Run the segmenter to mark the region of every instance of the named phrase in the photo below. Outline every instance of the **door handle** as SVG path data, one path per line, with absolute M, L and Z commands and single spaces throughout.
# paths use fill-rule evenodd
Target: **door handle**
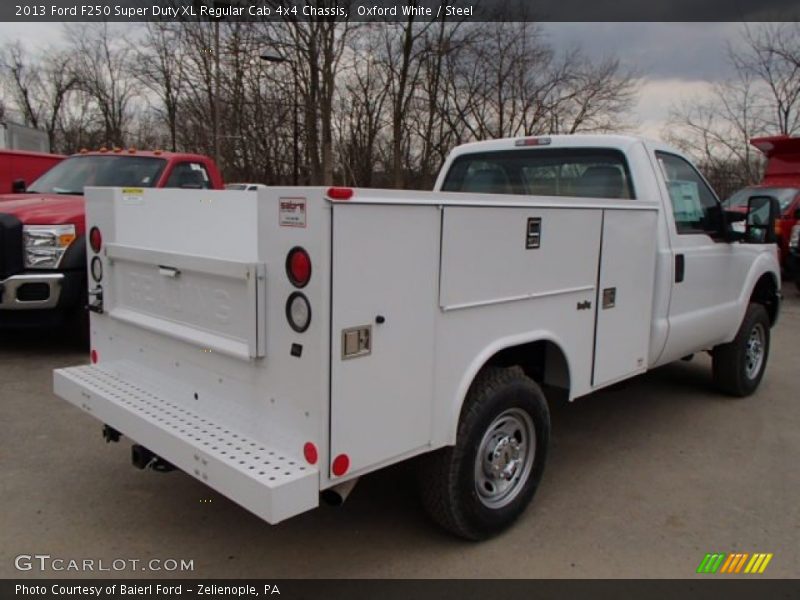
M 172 267 L 161 265 L 159 265 L 158 268 L 160 274 L 167 277 L 173 278 L 177 278 L 181 273 L 179 269 Z
M 682 254 L 675 254 L 675 282 L 679 283 L 683 281 L 685 276 L 685 256 Z

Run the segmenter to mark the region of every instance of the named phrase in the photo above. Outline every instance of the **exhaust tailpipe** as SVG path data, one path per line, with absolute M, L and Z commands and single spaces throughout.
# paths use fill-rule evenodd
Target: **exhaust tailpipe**
M 134 444 L 131 449 L 132 453 L 131 458 L 133 466 L 139 469 L 145 469 L 155 457 L 155 455 L 145 447 L 138 444 Z
M 342 505 L 345 501 L 359 480 L 359 478 L 355 478 L 322 491 L 321 493 L 321 497 L 328 505 L 337 507 Z
M 132 447 L 132 464 L 139 469 L 149 468 L 158 472 L 170 472 L 177 468 L 169 462 L 155 454 L 145 447 L 135 443 Z

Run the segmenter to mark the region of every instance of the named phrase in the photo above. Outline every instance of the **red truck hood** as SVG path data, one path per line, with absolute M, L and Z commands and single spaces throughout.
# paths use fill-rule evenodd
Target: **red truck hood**
M 85 228 L 85 205 L 83 196 L 44 194 L 33 193 L 35 194 L 18 194 L 0 195 L 0 213 L 10 214 L 18 218 L 24 224 L 39 224 L 43 225 L 56 224 L 74 224 L 76 228 L 76 234 L 81 235 Z

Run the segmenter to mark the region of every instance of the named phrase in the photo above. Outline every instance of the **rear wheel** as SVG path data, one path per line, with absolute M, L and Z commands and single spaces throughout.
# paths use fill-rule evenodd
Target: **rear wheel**
M 719 389 L 731 395 L 742 397 L 752 394 L 759 385 L 764 373 L 769 355 L 770 335 L 770 322 L 766 309 L 761 304 L 750 304 L 737 334 L 732 342 L 715 347 L 713 351 L 712 367 L 714 380 Z
M 549 440 L 550 424 L 548 407 L 540 387 L 518 367 L 505 368 L 489 367 L 476 378 L 467 397 L 459 423 L 456 445 L 442 449 L 424 458 L 420 475 L 423 504 L 432 518 L 445 528 L 462 537 L 474 540 L 484 539 L 505 529 L 522 513 L 532 498 L 543 473 Z

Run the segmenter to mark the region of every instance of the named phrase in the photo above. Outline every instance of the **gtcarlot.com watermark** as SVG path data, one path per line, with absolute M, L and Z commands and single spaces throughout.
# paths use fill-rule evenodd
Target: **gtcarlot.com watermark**
M 109 572 L 132 571 L 169 572 L 185 572 L 194 571 L 194 559 L 155 558 L 149 559 L 123 558 L 76 558 L 70 558 L 54 557 L 48 554 L 20 554 L 15 557 L 14 566 L 19 571 L 60 572 Z

